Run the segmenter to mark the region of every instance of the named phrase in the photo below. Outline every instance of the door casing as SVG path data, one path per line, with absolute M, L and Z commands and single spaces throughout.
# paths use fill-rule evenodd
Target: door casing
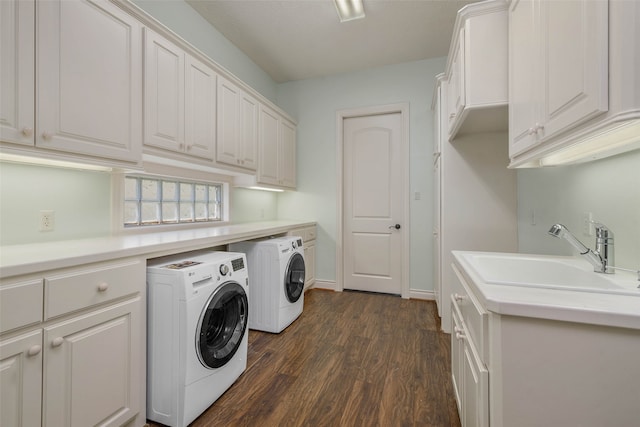
M 343 204 L 344 190 L 344 136 L 343 121 L 348 118 L 369 116 L 394 113 L 400 113 L 402 123 L 401 148 L 402 168 L 403 172 L 402 181 L 402 197 L 403 213 L 402 224 L 404 231 L 401 236 L 402 240 L 402 259 L 401 298 L 409 299 L 410 292 L 410 237 L 411 233 L 409 197 L 410 189 L 409 127 L 409 103 L 400 103 L 351 109 L 340 110 L 336 112 L 336 157 L 337 184 L 336 195 L 337 209 L 336 232 L 336 282 L 335 291 L 344 291 L 344 227 L 343 220 L 344 208 Z

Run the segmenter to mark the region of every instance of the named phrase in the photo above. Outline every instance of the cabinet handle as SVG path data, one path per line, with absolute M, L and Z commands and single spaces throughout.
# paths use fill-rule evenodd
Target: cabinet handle
M 33 135 L 33 129 L 28 127 L 26 127 L 21 130 L 22 135 L 26 137 L 29 137 Z
M 449 118 L 452 119 L 456 117 L 456 113 L 450 113 Z
M 457 332 L 456 334 L 456 338 L 459 340 L 465 339 L 467 337 L 462 333 Z
M 27 355 L 31 357 L 36 355 L 40 353 L 42 348 L 40 345 L 34 345 L 27 351 Z
M 193 148 L 192 147 L 191 145 L 186 145 L 186 150 L 189 151 Z
M 528 135 L 534 135 L 536 132 L 535 128 L 529 128 L 528 133 Z
M 539 123 L 536 123 L 534 128 L 536 133 L 538 133 L 540 131 L 544 130 L 544 126 Z
M 109 285 L 108 283 L 104 282 L 102 283 L 100 283 L 97 288 L 99 292 L 104 292 L 108 289 Z
M 179 149 L 182 150 L 184 149 L 184 144 L 182 143 L 179 144 Z
M 454 328 L 454 332 L 457 333 L 463 333 L 464 331 L 461 327 L 455 326 Z
M 58 337 L 54 339 L 53 339 L 51 343 L 52 348 L 53 347 L 57 347 L 61 346 L 64 342 L 64 338 L 62 337 Z
M 48 132 L 43 132 L 42 137 L 45 141 L 50 141 L 52 137 L 52 134 Z
M 467 298 L 466 297 L 466 296 L 455 293 L 454 294 L 454 299 L 457 301 L 462 301 Z

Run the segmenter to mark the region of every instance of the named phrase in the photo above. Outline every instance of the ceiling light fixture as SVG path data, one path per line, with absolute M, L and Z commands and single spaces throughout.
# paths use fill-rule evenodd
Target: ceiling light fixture
M 341 22 L 345 22 L 358 19 L 364 18 L 365 14 L 363 5 L 362 0 L 334 0 L 335 5 Z

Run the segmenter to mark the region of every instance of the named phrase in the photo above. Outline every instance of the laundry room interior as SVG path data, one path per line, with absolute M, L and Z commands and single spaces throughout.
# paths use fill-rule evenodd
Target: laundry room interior
M 0 426 L 89 425 L 129 426 L 286 425 L 581 426 L 632 425 L 640 418 L 640 153 L 640 4 L 635 0 L 362 0 L 266 1 L 172 0 L 5 0 L 0 2 L 2 45 L 0 133 L 0 380 Z

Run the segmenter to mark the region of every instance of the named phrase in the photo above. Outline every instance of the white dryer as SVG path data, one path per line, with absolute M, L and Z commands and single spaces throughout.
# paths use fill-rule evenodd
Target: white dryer
M 147 267 L 148 299 L 148 325 L 147 418 L 172 427 L 184 427 L 193 421 L 226 391 L 246 369 L 248 340 L 248 277 L 246 257 L 241 253 L 201 251 L 150 260 Z
M 241 242 L 229 245 L 229 250 L 246 253 L 249 271 L 249 282 L 250 292 L 252 296 L 249 302 L 249 328 L 274 333 L 280 333 L 303 313 L 304 297 L 305 265 L 302 238 L 292 236 L 257 241 Z

